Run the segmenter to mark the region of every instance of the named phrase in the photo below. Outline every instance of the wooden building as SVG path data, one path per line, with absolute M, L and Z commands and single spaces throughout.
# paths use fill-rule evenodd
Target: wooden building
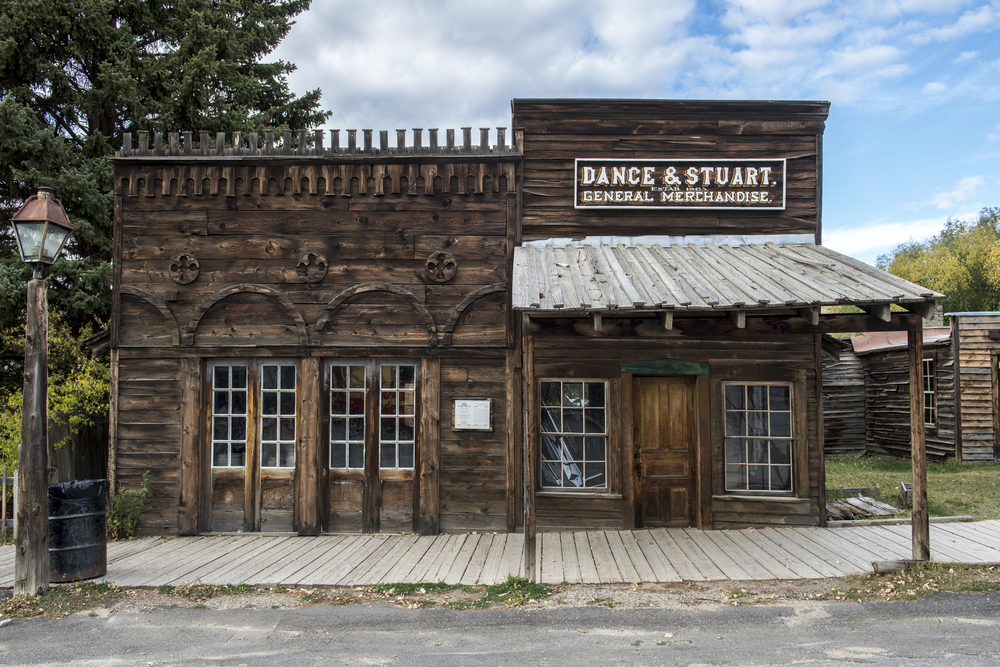
M 462 135 L 398 131 L 392 147 L 387 133 L 332 132 L 201 136 L 190 133 L 129 137 L 115 162 L 116 225 L 112 362 L 111 469 L 119 486 L 135 487 L 149 469 L 152 504 L 141 525 L 146 532 L 265 531 L 525 531 L 529 544 L 538 530 L 683 525 L 705 528 L 823 523 L 822 333 L 838 331 L 909 331 L 910 354 L 919 353 L 921 320 L 940 296 L 821 246 L 822 136 L 829 105 L 816 102 L 719 102 L 608 100 L 514 100 L 512 146 L 503 129 Z M 822 305 L 858 304 L 860 315 L 822 315 Z
M 1000 460 L 1000 441 L 995 437 L 1000 393 L 997 370 L 1000 353 L 1000 313 L 950 313 L 951 327 L 929 327 L 924 329 L 923 352 L 923 415 L 927 457 L 934 459 L 952 459 L 965 462 Z M 866 333 L 840 342 L 837 359 L 829 358 L 823 366 L 826 455 L 873 455 L 909 457 L 911 453 L 907 340 L 900 332 Z

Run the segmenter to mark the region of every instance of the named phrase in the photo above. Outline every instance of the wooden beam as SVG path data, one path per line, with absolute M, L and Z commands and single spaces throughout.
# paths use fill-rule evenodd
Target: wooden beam
M 933 315 L 935 307 L 935 302 L 931 301 L 922 301 L 924 302 L 910 303 L 906 303 L 900 304 L 910 312 L 919 315 L 924 319 L 928 319 Z
M 636 495 L 637 483 L 636 463 L 634 449 L 634 408 L 633 377 L 631 373 L 623 372 L 621 378 L 621 404 L 620 409 L 621 421 L 620 446 L 622 489 L 622 494 L 624 509 L 623 523 L 625 530 L 634 530 L 638 524 L 637 519 L 637 509 L 639 505 Z M 616 446 L 612 439 L 611 446 Z
M 201 359 L 194 357 L 181 359 L 181 396 L 180 413 L 181 431 L 180 454 L 181 459 L 178 522 L 178 533 L 182 535 L 195 535 L 201 532 L 202 519 L 199 515 L 201 504 L 202 468 L 207 464 L 202 446 L 202 406 L 201 389 L 203 384 Z
M 379 419 L 378 410 L 380 402 L 377 398 L 379 394 L 379 380 L 377 370 L 370 367 L 366 377 L 367 397 L 365 411 L 366 417 L 364 467 L 362 495 L 362 533 L 377 533 L 380 529 L 381 489 L 379 450 Z
M 810 307 L 808 308 L 803 308 L 797 309 L 798 314 L 809 323 L 814 326 L 819 324 L 820 314 L 820 307 Z
M 734 311 L 728 311 L 729 316 L 730 318 L 738 329 L 746 329 L 746 312 L 743 310 L 736 310 Z
M 523 379 L 521 373 L 521 335 L 518 328 L 514 348 L 507 351 L 506 370 L 506 428 L 507 446 L 506 469 L 507 529 L 509 533 L 514 533 L 521 520 L 522 476 L 522 418 L 521 402 L 523 390 Z
M 954 412 L 954 441 L 956 462 L 962 463 L 964 458 L 963 445 L 962 391 L 960 391 L 962 376 L 960 322 L 960 318 L 956 316 L 951 316 L 951 333 L 953 360 Z
M 259 415 L 261 395 L 260 390 L 259 367 L 254 364 L 247 364 L 247 403 L 246 412 L 248 416 L 246 428 L 246 465 L 244 469 L 244 532 L 258 532 L 261 526 L 260 499 L 261 483 L 259 434 L 260 430 L 260 420 Z
M 440 466 L 440 405 L 441 359 L 424 358 L 421 363 L 421 399 L 419 457 L 419 511 L 418 532 L 422 535 L 437 535 L 440 531 L 440 494 L 439 490 Z
M 673 311 L 669 310 L 665 310 L 660 312 L 660 319 L 662 326 L 664 330 L 669 331 L 673 329 Z
M 891 309 L 889 304 L 876 304 L 874 305 L 869 305 L 860 307 L 868 314 L 882 321 L 887 323 L 891 321 Z
M 319 426 L 323 421 L 321 414 L 323 403 L 322 397 L 322 362 L 319 358 L 309 357 L 301 359 L 298 386 L 298 405 L 300 430 L 296 445 L 294 486 L 295 490 L 295 518 L 296 530 L 300 536 L 319 535 L 321 527 L 319 499 L 321 495 L 319 470 L 323 462 L 320 431 Z
M 914 560 L 926 561 L 930 560 L 929 527 L 927 500 L 927 480 L 923 394 L 923 334 L 922 329 L 908 331 L 910 401 L 911 447 L 913 504 L 912 515 L 912 556 Z
M 539 427 L 539 418 L 537 404 L 536 380 L 534 374 L 534 337 L 528 334 L 523 342 L 524 360 L 522 365 L 525 379 L 525 397 L 524 468 L 523 482 L 524 494 L 524 564 L 525 578 L 533 582 L 537 582 L 536 543 L 536 509 L 535 505 L 536 495 L 538 450 L 537 435 Z
M 599 332 L 602 331 L 602 318 L 601 313 L 593 313 L 592 317 L 594 329 Z

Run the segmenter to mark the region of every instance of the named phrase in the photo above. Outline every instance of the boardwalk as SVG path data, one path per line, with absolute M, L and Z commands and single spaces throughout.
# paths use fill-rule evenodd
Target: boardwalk
M 108 545 L 108 573 L 102 580 L 122 586 L 147 587 L 193 583 L 304 586 L 361 585 L 385 582 L 443 582 L 455 584 L 492 584 L 503 580 L 508 574 L 523 575 L 523 535 L 488 533 L 428 536 L 405 534 L 299 536 L 267 534 L 217 535 L 171 538 L 153 537 Z M 827 529 L 815 528 L 780 528 L 708 531 L 677 529 L 543 533 L 538 536 L 540 578 L 543 583 L 598 583 L 823 578 L 870 572 L 872 561 L 908 558 L 911 554 L 909 525 Z M 1000 562 L 1000 521 L 930 525 L 932 560 L 954 562 Z M 0 547 L 0 587 L 13 587 L 13 546 Z

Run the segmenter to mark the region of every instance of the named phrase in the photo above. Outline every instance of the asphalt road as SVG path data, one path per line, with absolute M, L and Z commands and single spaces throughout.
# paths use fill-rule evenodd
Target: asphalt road
M 107 618 L 76 615 L 62 620 L 40 619 L 18 620 L 0 629 L 0 665 L 85 665 L 89 667 L 131 665 L 394 665 L 441 667 L 478 664 L 497 665 L 868 665 L 995 667 L 1000 663 L 1000 594 L 964 595 L 938 594 L 918 602 L 869 604 L 817 602 L 736 607 L 713 604 L 684 609 L 612 609 L 589 607 L 467 611 L 403 609 L 388 605 L 315 606 L 297 609 L 261 610 L 225 610 L 164 608 L 149 612 L 116 613 Z

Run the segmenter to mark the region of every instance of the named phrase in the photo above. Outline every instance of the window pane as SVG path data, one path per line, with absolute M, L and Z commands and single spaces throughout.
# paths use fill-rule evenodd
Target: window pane
M 727 490 L 747 490 L 746 467 L 742 465 L 725 465 L 726 487 Z
M 767 401 L 768 390 L 767 386 L 761 385 L 752 385 L 747 387 L 747 410 L 766 410 L 768 406 Z
M 585 440 L 585 457 L 588 462 L 604 462 L 606 459 L 606 439 L 603 437 L 587 437 Z
M 571 461 L 583 461 L 583 438 L 564 436 L 563 438 L 564 460 Z
M 790 386 L 769 386 L 770 404 L 770 410 L 790 410 Z
M 791 491 L 791 466 L 771 466 L 771 490 Z
M 557 406 L 561 405 L 560 390 L 560 384 L 557 382 L 541 382 L 540 387 L 541 405 L 546 406 Z
M 347 367 L 343 366 L 331 366 L 331 388 L 342 389 L 347 388 Z
M 224 414 L 228 413 L 229 401 L 229 391 L 214 391 L 214 405 L 213 409 L 215 414 Z
M 294 467 L 294 446 L 288 442 L 279 447 L 279 465 L 282 467 Z
M 295 415 L 295 394 L 292 392 L 281 392 L 280 397 L 280 415 Z
M 232 431 L 231 435 L 231 439 L 235 441 L 242 441 L 246 439 L 246 417 L 231 417 L 231 427 Z
M 586 399 L 586 407 L 602 408 L 605 407 L 605 386 L 603 382 L 599 383 L 586 383 L 586 390 L 587 394 Z
M 363 389 L 365 386 L 365 366 L 350 366 L 350 388 L 355 389 Z
M 384 468 L 395 468 L 395 445 L 392 443 L 383 443 L 381 446 L 381 453 L 380 466 Z
M 561 476 L 561 465 L 557 462 L 547 462 L 543 461 L 541 466 L 542 478 L 542 486 L 549 487 L 562 487 Z
M 396 388 L 396 367 L 392 365 L 382 365 L 381 380 L 381 388 Z
M 768 457 L 769 453 L 768 440 L 752 439 L 747 441 L 748 457 L 750 463 L 768 463 Z
M 581 463 L 564 463 L 563 468 L 563 481 L 564 487 L 582 488 L 584 484 L 583 471 Z
M 330 468 L 345 468 L 347 463 L 346 459 L 347 453 L 347 444 L 334 442 L 330 446 Z
M 400 415 L 414 415 L 415 396 L 415 392 L 404 392 L 400 394 Z
M 605 466 L 603 462 L 596 462 L 594 463 L 588 462 L 585 464 L 586 478 L 585 484 L 587 488 L 598 487 L 603 487 L 606 485 L 605 478 Z
M 561 410 L 557 408 L 551 409 L 542 408 L 541 423 L 541 433 L 557 433 L 561 432 Z
M 277 463 L 277 443 L 272 442 L 268 443 L 262 443 L 261 450 L 261 467 L 276 467 Z
M 749 465 L 747 468 L 747 486 L 748 490 L 768 490 L 769 486 L 769 481 L 768 466 L 760 465 Z
M 772 440 L 770 443 L 770 462 L 773 464 L 791 464 L 791 442 L 788 440 Z
M 277 440 L 277 419 L 273 417 L 267 417 L 262 419 L 261 424 L 261 439 L 263 440 L 272 441 Z
M 414 445 L 411 443 L 400 443 L 398 447 L 398 454 L 399 458 L 398 465 L 399 468 L 413 468 L 413 459 Z
M 409 441 L 411 442 L 415 440 L 415 420 L 412 418 L 400 418 L 398 425 L 398 437 L 399 441 Z
M 742 436 L 747 434 L 746 415 L 744 412 L 726 412 L 726 436 Z
M 790 428 L 790 421 L 791 415 L 787 412 L 772 412 L 770 415 L 770 431 L 769 435 L 773 437 L 788 437 L 791 435 Z
M 282 366 L 280 369 L 281 389 L 291 390 L 296 388 L 295 377 L 295 366 Z
M 292 418 L 282 418 L 280 421 L 280 439 L 286 441 L 294 441 L 295 437 L 295 420 Z
M 768 423 L 767 419 L 768 413 L 764 412 L 747 412 L 747 434 L 751 436 L 764 436 L 768 435 Z
M 563 383 L 562 400 L 562 405 L 566 406 L 583 407 L 583 383 L 569 382 Z
M 727 463 L 746 463 L 746 445 L 744 440 L 738 439 L 725 439 L 725 459 Z
M 261 409 L 263 414 L 268 415 L 276 415 L 278 412 L 278 395 L 274 392 L 264 392 L 262 395 L 262 405 Z
M 380 409 L 382 415 L 393 415 L 397 414 L 397 396 L 396 392 L 381 392 L 381 405 Z
M 396 441 L 396 418 L 381 418 L 380 435 L 380 439 L 383 441 Z
M 231 453 L 230 465 L 234 467 L 244 467 L 246 463 L 245 455 L 246 447 L 244 442 L 237 443 L 233 442 L 230 447 Z
M 365 436 L 364 421 L 364 417 L 352 417 L 348 419 L 349 425 L 349 440 L 354 441 L 364 441 Z
M 400 388 L 412 390 L 415 389 L 415 366 L 405 365 L 400 365 L 398 372 L 399 384 Z
M 228 418 L 224 417 L 215 417 L 213 420 L 213 440 L 228 440 L 229 438 L 228 425 L 229 427 Z
M 213 445 L 213 465 L 219 467 L 227 467 L 229 464 L 229 449 L 227 443 L 214 442 Z
M 560 461 L 562 457 L 561 454 L 560 436 L 541 436 L 541 459 L 551 461 Z
M 602 409 L 589 409 L 585 411 L 585 431 L 588 433 L 605 433 L 605 411 Z
M 216 388 L 229 388 L 229 373 L 230 367 L 226 366 L 216 366 L 213 373 L 214 377 L 214 381 L 213 386 Z
M 731 385 L 725 387 L 725 408 L 728 410 L 741 410 L 745 409 L 745 388 L 742 386 L 737 386 Z
M 231 403 L 232 401 L 231 413 L 234 414 L 246 415 L 246 390 L 234 391 L 231 394 Z
M 278 386 L 278 367 L 274 365 L 265 365 L 262 369 L 262 387 L 265 389 L 276 389 Z
M 364 393 L 351 391 L 350 394 L 350 410 L 349 414 L 354 415 L 365 415 L 365 409 Z
M 565 408 L 563 411 L 563 431 L 567 433 L 583 433 L 583 410 L 578 408 Z
M 364 443 L 353 442 L 349 444 L 349 458 L 348 467 L 353 468 L 364 468 Z
M 331 414 L 336 415 L 347 415 L 347 394 L 342 392 L 335 392 L 331 394 Z
M 345 441 L 347 438 L 347 420 L 344 418 L 332 418 L 330 422 L 330 437 L 331 441 Z
M 247 388 L 247 370 L 245 366 L 232 366 L 232 388 L 238 388 L 243 389 Z

